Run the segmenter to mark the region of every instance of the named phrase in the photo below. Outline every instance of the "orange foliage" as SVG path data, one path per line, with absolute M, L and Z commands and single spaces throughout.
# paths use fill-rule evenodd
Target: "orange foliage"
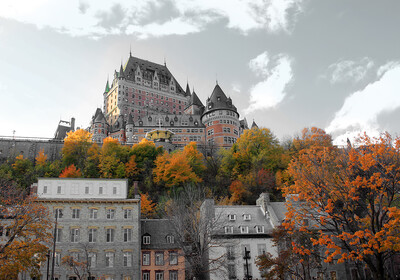
M 136 157 L 137 156 L 133 155 L 129 158 L 129 160 L 125 165 L 125 173 L 127 177 L 132 178 L 138 175 L 139 171 L 138 166 L 137 168 Z
M 38 156 L 34 159 L 36 159 L 36 164 L 40 166 L 45 166 L 46 162 L 48 157 L 47 156 L 44 152 L 44 149 L 41 149 L 39 152 Z
M 294 180 L 294 184 L 288 184 L 282 188 L 284 193 L 289 198 L 287 219 L 285 225 L 288 230 L 293 232 L 298 231 L 309 232 L 320 229 L 317 237 L 313 238 L 314 245 L 326 247 L 325 262 L 330 262 L 336 259 L 340 262 L 348 260 L 365 262 L 373 273 L 375 279 L 383 279 L 385 275 L 385 269 L 390 263 L 390 256 L 394 253 L 400 251 L 400 211 L 398 207 L 400 196 L 400 138 L 394 139 L 388 134 L 383 134 L 379 139 L 371 138 L 366 135 L 361 136 L 358 140 L 359 147 L 355 148 L 339 149 L 333 146 L 325 145 L 326 141 L 317 141 L 307 147 L 291 162 L 288 171 Z M 304 219 L 310 220 L 311 227 L 302 223 Z M 305 252 L 300 244 L 295 244 L 295 248 Z
M 82 173 L 81 173 L 80 169 L 77 169 L 74 164 L 72 164 L 64 169 L 61 173 L 59 177 L 62 178 L 77 178 L 82 177 Z
M 145 194 L 141 194 L 141 213 L 142 217 L 147 218 L 153 218 L 155 215 L 155 208 L 156 204 L 152 201 L 147 193 Z
M 244 195 L 248 195 L 248 191 L 247 190 L 241 181 L 237 180 L 236 180 L 234 181 L 233 181 L 229 188 L 229 190 L 231 194 L 231 202 L 236 203 L 237 203 L 243 200 Z

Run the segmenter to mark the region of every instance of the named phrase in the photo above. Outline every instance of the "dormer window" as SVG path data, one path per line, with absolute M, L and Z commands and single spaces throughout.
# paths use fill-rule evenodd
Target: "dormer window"
M 235 221 L 236 219 L 236 215 L 234 214 L 229 214 L 228 217 L 229 221 Z
M 256 225 L 256 232 L 259 233 L 264 233 L 264 226 L 260 225 Z
M 225 228 L 224 226 L 225 234 L 233 234 L 233 227 L 231 226 L 226 226 Z
M 243 219 L 246 221 L 250 221 L 251 219 L 251 215 L 249 214 L 243 214 Z
M 242 234 L 247 234 L 248 232 L 248 226 L 240 226 L 240 230 Z
M 166 238 L 166 242 L 169 244 L 173 244 L 174 242 L 174 236 L 170 235 L 167 235 Z
M 143 244 L 148 245 L 149 245 L 151 240 L 149 235 L 145 235 L 147 236 L 143 236 Z

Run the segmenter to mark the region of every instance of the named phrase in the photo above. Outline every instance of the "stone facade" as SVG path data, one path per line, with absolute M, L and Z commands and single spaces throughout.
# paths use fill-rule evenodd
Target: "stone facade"
M 90 271 L 92 277 L 103 277 L 111 280 L 125 280 L 140 279 L 140 198 L 127 199 L 127 180 L 114 179 L 55 179 L 41 178 L 38 182 L 37 191 L 39 202 L 44 204 L 57 218 L 55 257 L 55 267 L 54 271 L 55 279 L 63 280 L 76 279 L 74 273 L 61 264 L 62 257 L 70 256 L 79 261 L 87 261 L 91 264 Z M 43 279 L 46 279 L 46 266 L 42 270 Z

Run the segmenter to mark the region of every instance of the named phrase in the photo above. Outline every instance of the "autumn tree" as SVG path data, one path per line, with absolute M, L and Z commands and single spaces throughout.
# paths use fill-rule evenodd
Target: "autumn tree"
M 87 279 L 92 279 L 92 275 L 91 258 L 93 253 L 90 252 L 91 246 L 87 243 L 79 243 L 81 250 L 77 252 L 72 253 L 63 257 L 61 261 L 61 265 L 62 265 L 80 280 Z
M 20 186 L 25 189 L 29 189 L 29 187 L 34 181 L 33 163 L 28 159 L 23 157 L 23 155 L 20 155 L 16 157 L 15 161 L 12 165 L 12 174 L 14 179 L 19 185 Z
M 65 166 L 69 166 L 73 163 L 79 170 L 84 170 L 85 164 L 86 159 L 88 154 L 88 151 L 92 143 L 92 134 L 88 131 L 81 129 L 77 129 L 79 130 L 67 132 L 67 136 L 64 140 L 64 144 L 62 150 L 62 156 L 63 162 Z
M 27 191 L 21 189 L 11 181 L 0 178 L 0 233 L 7 238 L 4 242 L 0 243 L 0 279 L 16 279 L 19 273 L 26 272 L 32 275 L 39 275 L 40 263 L 45 261 L 48 248 L 44 245 L 51 240 L 51 234 L 50 232 L 51 226 L 47 211 L 45 207 L 36 202 L 35 197 L 27 195 Z
M 83 172 L 86 178 L 96 178 L 100 177 L 99 162 L 100 164 L 100 149 L 97 143 L 92 143 L 92 144 L 88 150 L 87 157 L 85 163 L 84 172 Z
M 74 164 L 71 164 L 71 165 L 65 168 L 61 173 L 59 177 L 62 178 L 78 178 L 82 177 L 82 174 L 80 170 L 81 169 L 77 169 Z
M 379 139 L 371 138 L 366 135 L 361 136 L 358 140 L 358 148 L 350 147 L 343 149 L 321 145 L 312 145 L 300 151 L 299 156 L 292 161 L 289 167 L 289 174 L 293 177 L 294 183 L 286 185 L 283 190 L 285 195 L 289 197 L 287 218 L 285 226 L 290 232 L 302 231 L 309 234 L 312 230 L 318 232 L 317 236 L 311 239 L 314 245 L 318 245 L 324 248 L 324 261 L 329 263 L 335 261 L 342 263 L 346 261 L 361 262 L 368 267 L 372 274 L 374 279 L 393 279 L 392 270 L 392 258 L 400 249 L 400 215 L 399 202 L 400 180 L 400 138 L 393 139 L 389 134 L 383 134 Z M 301 244 L 293 242 L 294 250 L 304 250 Z M 359 276 L 363 277 L 362 265 L 359 269 Z
M 142 218 L 154 218 L 154 217 L 156 213 L 156 203 L 153 202 L 147 193 L 145 193 L 140 195 L 141 201 L 141 214 Z
M 176 186 L 181 186 L 186 183 L 198 183 L 202 181 L 201 177 L 200 177 L 205 168 L 202 158 L 202 154 L 197 149 L 195 143 L 191 143 L 184 147 L 183 151 L 176 151 L 170 154 L 166 152 L 158 157 L 155 162 L 156 166 L 154 169 L 154 181 L 157 183 L 164 183 L 169 188 Z

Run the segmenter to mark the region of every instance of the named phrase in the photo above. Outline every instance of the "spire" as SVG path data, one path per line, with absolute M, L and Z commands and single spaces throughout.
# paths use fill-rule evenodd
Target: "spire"
M 186 96 L 190 96 L 191 94 L 188 82 L 187 81 L 186 92 Z
M 110 89 L 109 84 L 109 80 L 107 77 L 107 82 L 105 88 L 105 93 L 108 93 Z
M 258 128 L 258 126 L 255 122 L 253 118 L 253 122 L 251 128 L 251 129 L 256 128 Z
M 134 124 L 133 118 L 130 112 L 129 114 L 127 124 Z
M 131 43 L 130 46 L 130 57 L 132 57 L 131 47 Z
M 119 77 L 125 78 L 124 73 L 123 66 L 122 65 L 122 61 L 121 63 L 119 75 Z
M 193 90 L 193 92 L 190 99 L 189 105 L 196 105 L 200 107 L 204 107 L 204 106 L 201 101 L 198 97 L 196 93 Z

